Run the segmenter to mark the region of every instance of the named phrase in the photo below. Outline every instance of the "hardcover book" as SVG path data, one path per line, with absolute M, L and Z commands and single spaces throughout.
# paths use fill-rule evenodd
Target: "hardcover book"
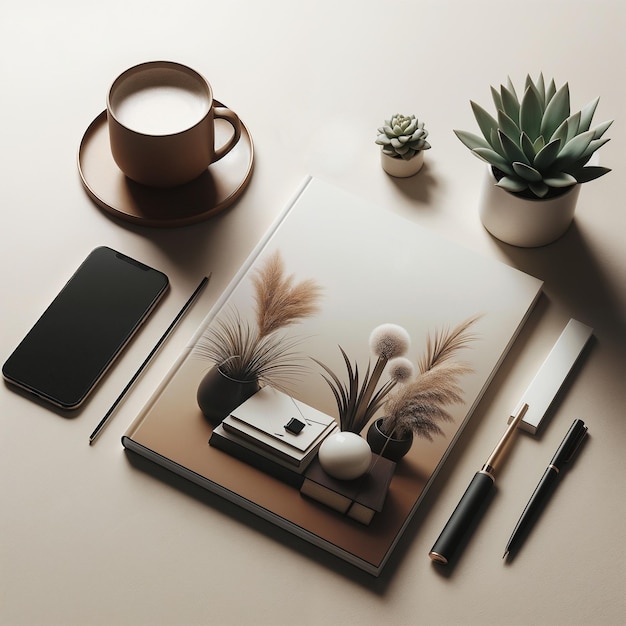
M 317 179 L 308 178 L 242 267 L 121 441 L 125 447 L 208 489 L 374 575 L 379 574 L 524 323 L 540 293 L 542 282 L 509 266 L 467 250 L 414 223 Z M 432 334 L 475 317 L 472 329 L 475 338 L 463 351 L 462 357 L 472 368 L 460 378 L 460 400 L 449 407 L 449 418 L 432 441 L 416 436 L 408 454 L 398 462 L 382 509 L 366 526 L 300 493 L 299 488 L 208 443 L 213 429 L 198 406 L 196 395 L 201 380 L 213 366 L 197 347 L 226 317 L 254 326 L 255 277 L 259 269 L 278 253 L 288 273 L 296 279 L 314 279 L 321 292 L 318 311 L 286 329 L 290 337 L 298 337 L 298 350 L 307 368 L 287 391 L 292 398 L 338 420 L 338 402 L 329 385 L 327 367 L 344 383 L 347 364 L 342 351 L 361 374 L 367 371 L 372 356 L 368 340 L 374 327 L 388 323 L 402 326 L 411 337 L 407 358 L 418 364 Z
M 303 474 L 306 468 L 298 468 L 256 446 L 249 441 L 227 431 L 221 423 L 213 427 L 209 442 L 210 446 L 217 448 L 254 467 L 279 479 L 297 488 L 301 487 L 303 480 Z
M 302 494 L 321 502 L 363 524 L 369 524 L 375 514 L 383 510 L 389 486 L 395 471 L 396 463 L 386 458 L 373 454 L 370 468 L 362 477 L 348 481 L 336 479 L 330 476 L 324 471 L 316 457 L 305 473 L 303 483 L 299 490 Z

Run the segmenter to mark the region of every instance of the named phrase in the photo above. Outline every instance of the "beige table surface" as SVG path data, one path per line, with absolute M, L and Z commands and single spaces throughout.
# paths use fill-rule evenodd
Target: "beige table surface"
M 623 188 L 626 170 L 625 3 L 612 0 L 436 1 L 317 0 L 313 2 L 111 0 L 101 2 L 27 0 L 1 3 L 0 20 L 0 312 L 0 354 L 4 360 L 87 253 L 98 245 L 111 245 L 164 270 L 172 281 L 169 295 L 86 406 L 73 420 L 61 417 L 0 385 L 0 625 L 373 624 L 616 625 L 625 623 L 625 424 L 626 211 Z M 214 497 L 157 472 L 157 478 L 130 465 L 119 442 L 122 434 L 252 247 L 307 173 L 362 196 L 484 254 L 534 274 L 545 281 L 545 294 L 381 578 L 374 579 Z M 255 172 L 248 190 L 232 210 L 199 225 L 167 231 L 126 225 L 98 210 L 82 189 L 76 166 L 77 146 L 88 124 L 104 109 L 106 88 L 118 73 L 137 62 L 158 59 L 178 60 L 198 69 L 211 80 L 217 98 L 237 111 L 253 135 L 256 152 Z M 490 105 L 489 85 L 539 72 L 571 85 L 572 104 L 579 108 L 601 95 L 596 120 L 616 119 L 600 160 L 615 171 L 583 188 L 574 225 L 562 240 L 543 249 L 523 250 L 498 243 L 481 227 L 476 208 L 483 168 L 453 135 L 452 128 L 475 129 L 469 99 Z M 541 437 L 520 436 L 501 475 L 497 497 L 455 568 L 441 575 L 426 555 L 473 473 L 480 467 L 527 383 L 570 316 L 596 328 L 594 343 L 569 383 Z M 523 504 L 574 417 L 587 421 L 591 436 L 517 559 L 509 567 L 501 561 L 503 548 Z M 379 122 L 397 111 L 414 112 L 426 121 L 433 147 L 418 178 L 396 181 L 382 172 L 374 139 Z M 87 438 L 205 272 L 214 272 L 208 288 L 93 447 Z

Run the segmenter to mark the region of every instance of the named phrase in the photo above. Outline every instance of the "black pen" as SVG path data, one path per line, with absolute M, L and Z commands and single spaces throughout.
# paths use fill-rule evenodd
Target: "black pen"
M 581 419 L 575 419 L 544 473 L 533 493 L 520 518 L 506 546 L 503 558 L 511 556 L 518 550 L 531 527 L 537 518 L 545 502 L 553 490 L 560 477 L 564 465 L 570 462 L 587 433 L 587 427 Z

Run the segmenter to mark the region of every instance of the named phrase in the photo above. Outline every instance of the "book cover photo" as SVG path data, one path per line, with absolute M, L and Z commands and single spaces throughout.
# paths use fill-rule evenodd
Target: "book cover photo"
M 541 292 L 541 281 L 506 265 L 467 250 L 383 208 L 371 204 L 312 177 L 306 181 L 207 316 L 182 355 L 122 439 L 124 446 L 178 473 L 374 575 L 379 574 L 426 491 L 505 356 Z M 370 507 L 364 524 L 302 493 L 294 483 L 207 442 L 223 417 L 259 434 L 268 447 L 275 438 L 280 445 L 301 441 L 292 448 L 297 459 L 323 434 L 329 435 L 328 422 L 310 423 L 298 434 L 286 430 L 285 413 L 245 408 L 245 398 L 222 408 L 223 415 L 208 420 L 199 405 L 198 388 L 218 365 L 230 365 L 233 379 L 253 371 L 258 380 L 249 397 L 260 390 L 274 400 L 293 401 L 335 421 L 336 427 L 366 434 L 375 421 L 385 416 L 387 433 L 411 430 L 414 438 L 407 453 L 395 463 L 381 511 Z M 385 337 L 372 346 L 373 331 L 390 326 L 402 332 L 402 353 L 389 352 Z M 304 414 L 290 411 L 297 430 Z M 271 461 L 271 450 L 264 449 L 263 457 Z

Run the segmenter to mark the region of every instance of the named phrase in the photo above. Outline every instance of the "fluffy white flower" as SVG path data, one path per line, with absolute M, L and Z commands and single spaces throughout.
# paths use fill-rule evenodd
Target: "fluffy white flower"
M 397 357 L 389 362 L 389 375 L 392 380 L 398 383 L 402 383 L 407 381 L 413 376 L 415 369 L 410 360 L 404 357 Z
M 386 323 L 375 328 L 370 335 L 370 348 L 377 357 L 388 360 L 397 357 L 401 356 L 408 350 L 410 343 L 410 337 L 407 331 L 402 327 L 396 324 Z

